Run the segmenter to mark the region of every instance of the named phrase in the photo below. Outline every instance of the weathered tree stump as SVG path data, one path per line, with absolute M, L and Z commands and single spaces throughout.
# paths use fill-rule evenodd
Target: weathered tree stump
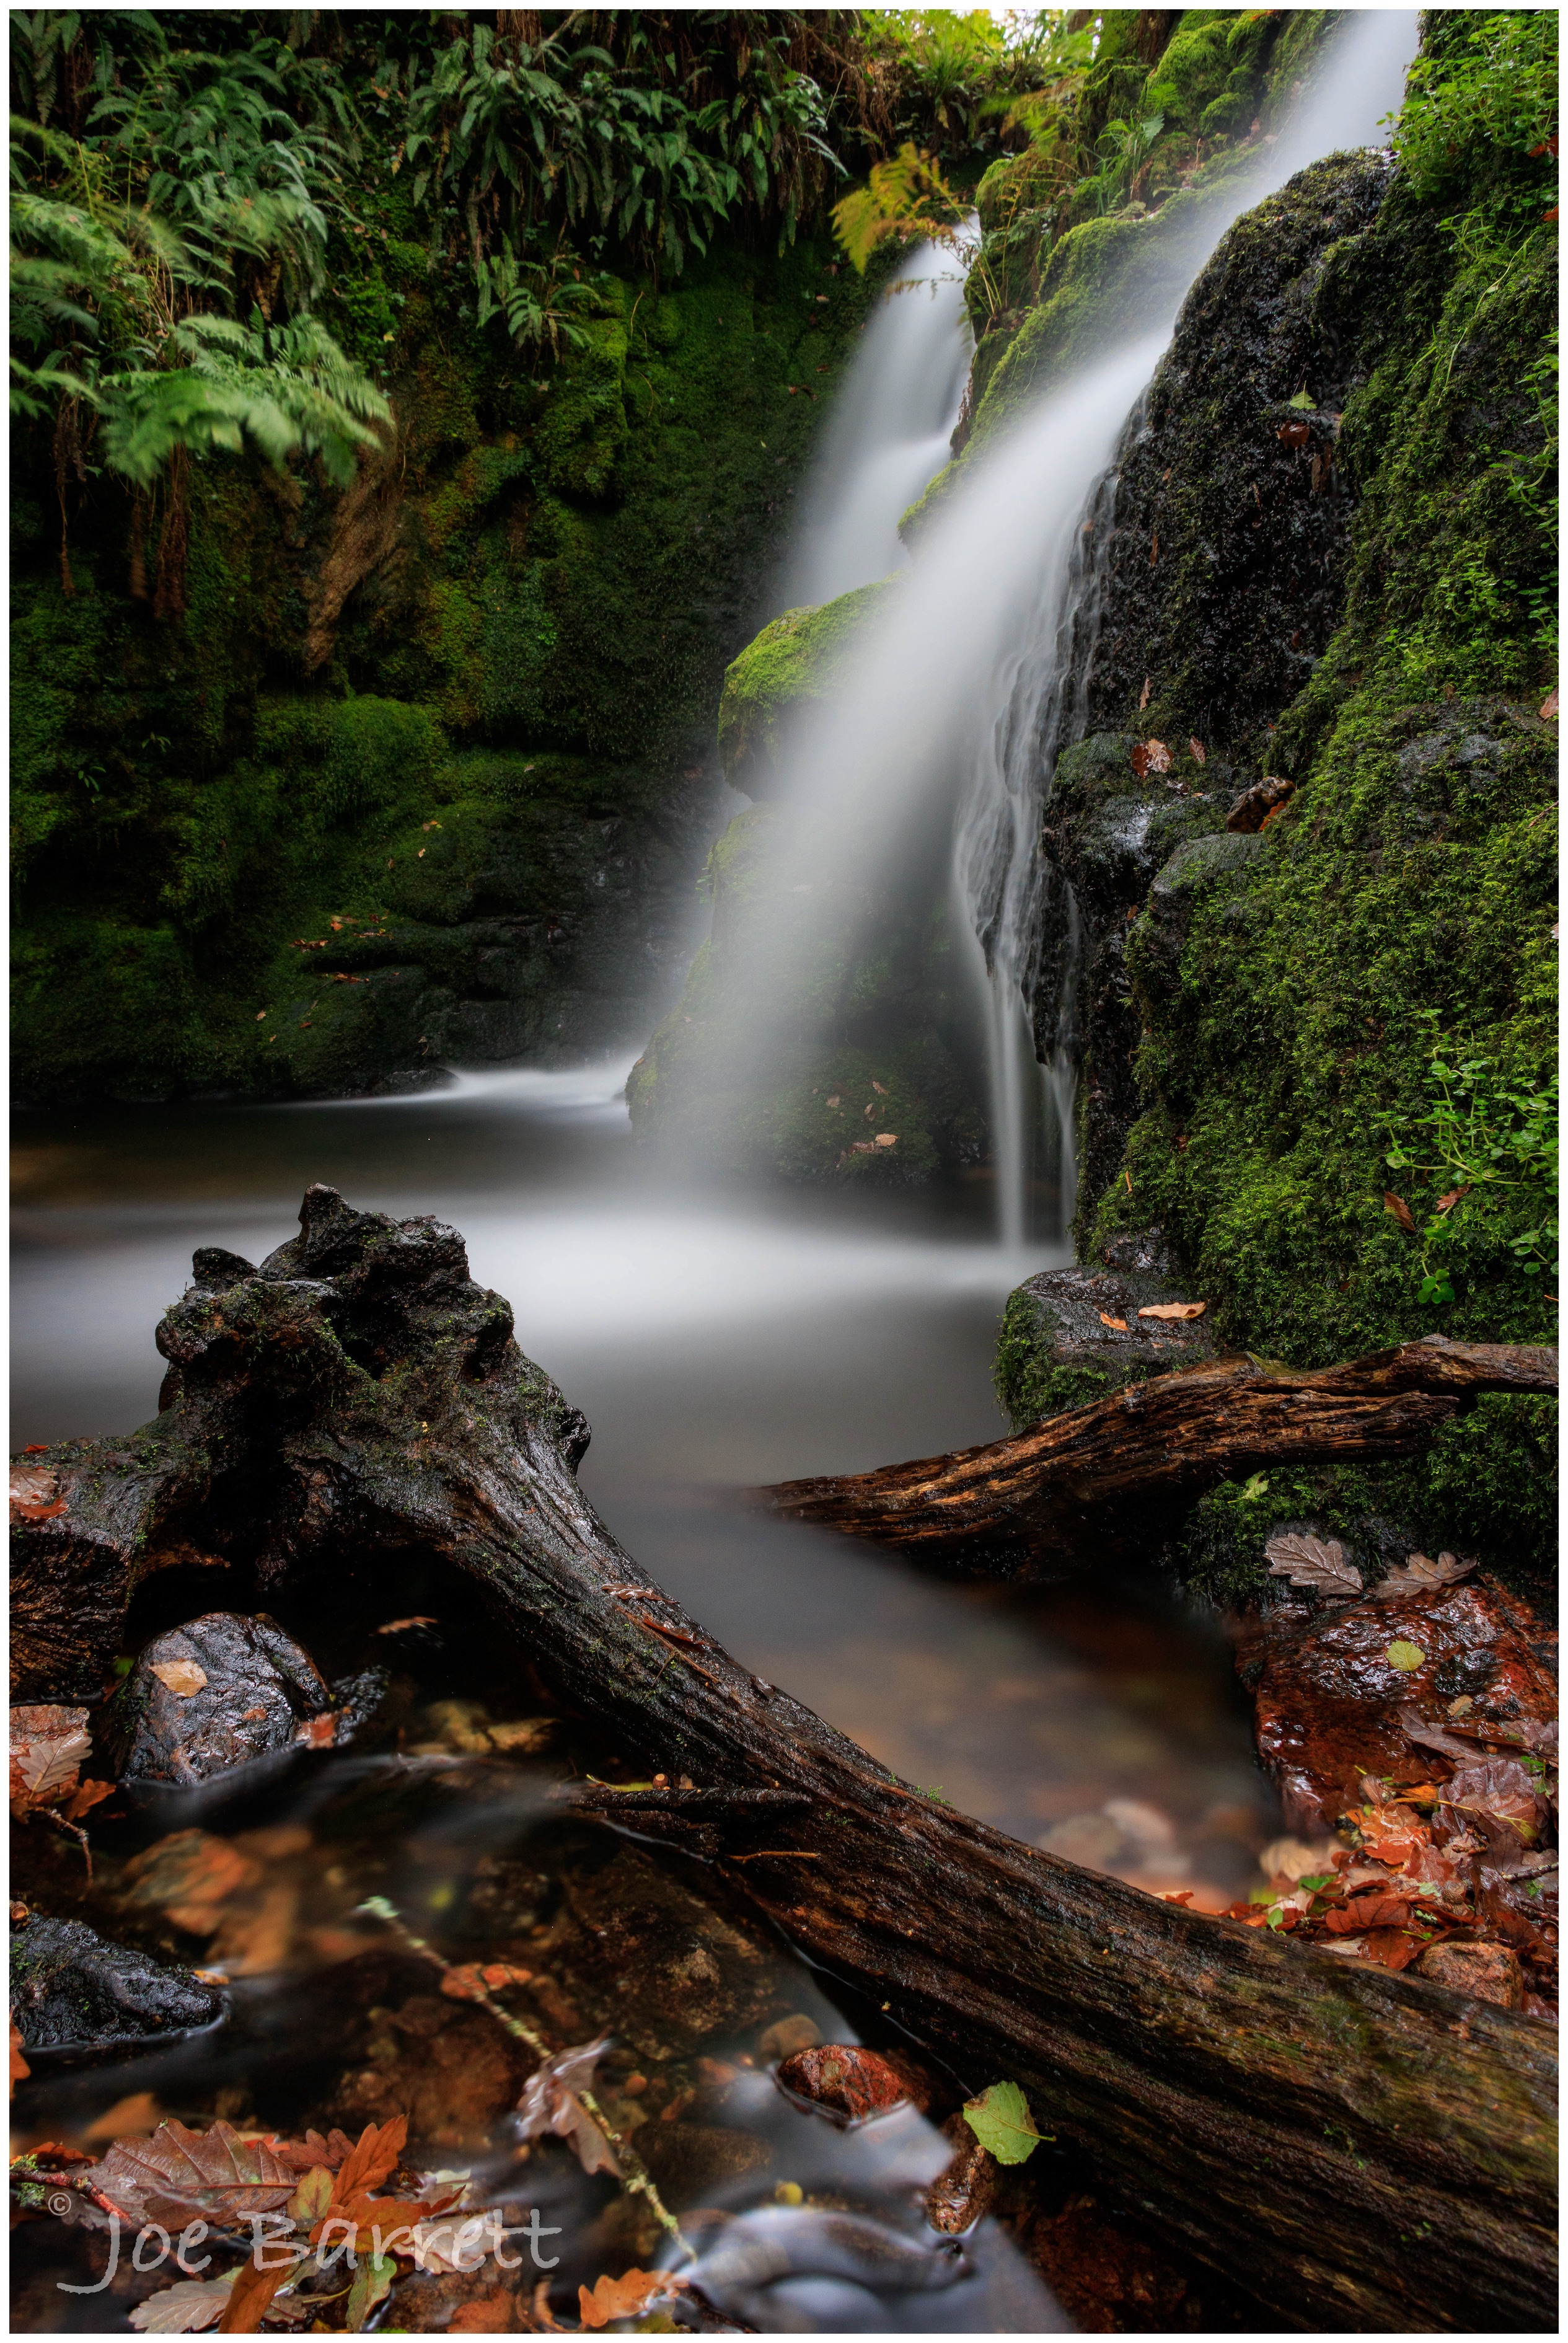
M 508 1303 L 469 1282 L 462 1240 L 441 1223 L 352 1212 L 330 1189 L 307 1193 L 300 1237 L 254 1271 L 230 1255 L 198 1253 L 196 1286 L 164 1318 L 156 1339 L 170 1365 L 158 1419 L 126 1442 L 65 1445 L 43 1459 L 65 1511 L 21 1523 L 21 1661 L 30 1696 L 65 1698 L 102 1664 L 136 1576 L 182 1544 L 252 1568 L 257 1589 L 418 1557 L 462 1572 L 486 1592 L 498 1624 L 562 1700 L 598 1718 L 633 1759 L 695 1790 L 588 1795 L 621 1824 L 720 1865 L 813 1960 L 870 1993 L 917 2036 L 945 2049 L 975 2087 L 1007 2077 L 1030 2087 L 1048 2129 L 1080 2136 L 1099 2171 L 1153 2225 L 1263 2297 L 1289 2324 L 1332 2328 L 1533 2328 L 1553 2323 L 1553 2034 L 1538 2023 L 1425 1984 L 1185 1911 L 1018 1844 L 903 1785 L 803 1706 L 741 1668 L 634 1565 L 593 1513 L 573 1476 L 583 1430 L 553 1384 L 518 1352 Z
M 775 1513 L 897 1547 L 968 1573 L 1035 1581 L 1063 1577 L 1096 1560 L 1148 1544 L 1181 1509 L 1222 1481 L 1287 1464 L 1356 1462 L 1416 1453 L 1482 1393 L 1555 1393 L 1559 1354 L 1553 1347 L 1459 1344 L 1435 1335 L 1319 1372 L 1296 1372 L 1242 1355 L 1159 1377 L 987 1445 L 851 1475 L 792 1481 L 752 1493 L 757 1503 Z

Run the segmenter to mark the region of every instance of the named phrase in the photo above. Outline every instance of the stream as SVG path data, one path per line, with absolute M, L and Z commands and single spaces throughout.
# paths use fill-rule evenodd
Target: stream
M 763 1480 L 858 1468 L 1000 1433 L 990 1362 L 1004 1293 L 1051 1254 L 1000 1250 L 986 1179 L 922 1196 L 699 1192 L 670 1186 L 633 1150 L 615 1064 L 588 1072 L 473 1074 L 413 1099 L 281 1107 L 214 1106 L 27 1114 L 16 1131 L 14 1443 L 123 1431 L 154 1413 L 161 1365 L 151 1335 L 199 1242 L 259 1257 L 290 1234 L 305 1184 L 325 1179 L 361 1207 L 448 1218 L 467 1236 L 474 1274 L 514 1301 L 519 1341 L 588 1414 L 595 1433 L 580 1480 L 635 1558 L 750 1667 L 800 1696 L 901 1774 L 1024 1839 L 1216 1909 L 1243 1891 L 1276 1822 L 1223 1638 L 1147 1569 L 1035 1593 L 946 1584 L 889 1554 L 748 1513 L 734 1493 Z M 658 2260 L 658 2234 L 628 2238 L 625 2199 L 557 2148 L 518 2168 L 506 2117 L 532 2061 L 508 2068 L 489 2020 L 440 1998 L 417 1958 L 378 1956 L 357 1906 L 378 1894 L 455 1960 L 549 1963 L 528 2006 L 556 2042 L 615 2035 L 599 2089 L 641 2084 L 647 2097 L 617 2101 L 701 2254 L 729 2256 L 699 2278 L 722 2311 L 764 2331 L 1040 2331 L 1062 2316 L 1001 2225 L 982 2219 L 935 2294 L 886 2267 L 924 2237 L 917 2194 L 949 2161 L 950 2142 L 914 2107 L 843 2133 L 785 2100 L 762 2071 L 798 2042 L 886 2040 L 886 2020 L 766 1938 L 735 1975 L 743 1915 L 725 1926 L 692 1867 L 551 1814 L 551 1785 L 616 1764 L 589 1736 L 538 1720 L 538 1703 L 453 1594 L 387 1584 L 369 1620 L 332 1589 L 297 1591 L 272 1607 L 330 1677 L 387 1654 L 404 1694 L 397 1744 L 312 1755 L 226 1798 L 178 1793 L 92 1816 L 96 1879 L 89 1891 L 69 1841 L 35 1828 L 16 1892 L 123 1936 L 164 1912 L 229 1996 L 227 2023 L 185 2042 L 86 2065 L 43 2056 L 16 2106 L 22 2143 L 145 2134 L 164 2116 L 291 2128 L 407 2107 L 477 2204 L 560 2226 L 562 2260 L 548 2279 L 558 2311 L 604 2268 Z M 15 2323 L 20 2331 L 116 2331 L 165 2278 L 121 2269 L 103 2295 L 60 2296 L 102 2275 L 81 2231 L 49 2221 L 20 2231 Z M 207 1610 L 255 1603 L 177 1570 L 151 1581 L 133 1640 Z M 392 2324 L 442 2323 L 439 2291 L 460 2282 L 426 2270 L 400 2283 Z M 866 2223 L 839 2236 L 787 2224 L 782 2258 L 766 2225 L 795 2207 Z M 376 1644 L 381 1614 L 437 1614 L 437 1624 Z M 719 1981 L 683 2001 L 694 1939 Z M 608 1978 L 591 1950 L 610 1917 L 623 1939 Z M 520 1715 L 504 1755 L 486 1734 Z

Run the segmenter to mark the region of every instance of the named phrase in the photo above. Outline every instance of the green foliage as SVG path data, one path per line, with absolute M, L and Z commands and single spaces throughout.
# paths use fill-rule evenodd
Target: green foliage
M 1506 1240 L 1523 1275 L 1536 1277 L 1557 1269 L 1558 1081 L 1554 1073 L 1541 1091 L 1523 1089 L 1509 1080 L 1488 1056 L 1472 1054 L 1439 1032 L 1437 1012 L 1427 1011 L 1421 1021 L 1431 1030 L 1425 1077 L 1427 1111 L 1394 1118 L 1389 1126 L 1393 1143 L 1384 1160 L 1397 1176 L 1412 1172 L 1434 1192 L 1421 1234 L 1422 1302 L 1450 1303 L 1455 1299 L 1447 1262 L 1461 1249 L 1472 1218 L 1500 1203 L 1516 1206 L 1513 1216 L 1533 1222 Z
M 1558 21 L 1552 10 L 1446 12 L 1432 23 L 1426 44 L 1409 77 L 1407 98 L 1395 125 L 1394 149 L 1414 195 L 1423 199 L 1479 201 L 1516 232 L 1533 224 L 1555 199 Z
M 1004 2166 L 1020 2165 L 1030 2158 L 1041 2139 L 1023 2091 L 1015 2083 L 1002 2082 L 991 2086 L 962 2107 L 963 2118 L 981 2146 Z
M 859 274 L 863 275 L 875 250 L 890 237 L 904 242 L 927 240 L 968 253 L 970 240 L 960 234 L 964 211 L 932 158 L 907 143 L 893 159 L 872 166 L 865 187 L 853 190 L 834 207 L 832 216 L 837 239 Z

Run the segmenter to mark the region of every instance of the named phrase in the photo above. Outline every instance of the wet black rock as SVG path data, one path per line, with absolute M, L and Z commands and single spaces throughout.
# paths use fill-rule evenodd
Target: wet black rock
M 268 1616 L 213 1613 L 158 1636 L 146 1647 L 105 1715 L 102 1735 L 124 1780 L 187 1788 L 294 1745 L 307 1720 L 327 1715 L 332 1704 L 327 1686 L 310 1657 Z
M 35 1915 L 15 1931 L 11 1938 L 10 1979 L 13 2015 L 26 2051 L 82 2051 L 172 2034 L 213 2024 L 224 2014 L 221 1996 L 186 1969 L 102 1938 L 83 1923 Z
M 336 1681 L 330 1688 L 330 1704 L 335 1726 L 334 1745 L 341 1746 L 364 1734 L 368 1728 L 382 1720 L 393 1701 L 394 1681 L 391 1671 L 382 1666 L 372 1666 Z
M 1214 1341 L 1206 1317 L 1182 1320 L 1140 1317 L 1141 1310 L 1201 1301 L 1202 1296 L 1185 1288 L 1160 1231 L 1119 1240 L 1111 1249 L 1104 1266 L 1079 1266 L 1037 1272 L 1009 1297 L 999 1357 L 999 1391 L 1019 1431 L 1045 1417 L 1105 1397 L 1131 1382 L 1202 1363 L 1213 1355 Z

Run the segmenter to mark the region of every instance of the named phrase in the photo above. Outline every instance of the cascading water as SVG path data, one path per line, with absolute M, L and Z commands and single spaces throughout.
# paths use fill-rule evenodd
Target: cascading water
M 1303 92 L 1288 124 L 1250 166 L 1183 210 L 1169 230 L 1153 221 L 1141 294 L 1147 328 L 1092 358 L 1002 439 L 973 451 L 959 486 L 923 531 L 918 558 L 859 640 L 856 669 L 833 706 L 803 716 L 790 747 L 773 848 L 774 905 L 756 911 L 744 983 L 758 1053 L 779 1042 L 805 972 L 849 938 L 875 896 L 909 889 L 928 867 L 933 822 L 951 827 L 953 882 L 984 1003 L 1000 1237 L 1010 1251 L 1041 1234 L 1062 1240 L 1072 1206 L 1072 911 L 1047 955 L 1069 995 L 1047 1010 L 1047 1067 L 1038 1067 L 1034 992 L 1045 952 L 1038 855 L 1040 809 L 1055 755 L 1081 719 L 1107 506 L 1098 491 L 1172 330 L 1186 291 L 1232 222 L 1320 156 L 1376 140 L 1379 124 L 1397 106 L 1418 34 L 1413 13 L 1378 11 L 1351 18 Z M 1030 1207 L 1037 1168 L 1054 1190 L 1054 1209 L 1037 1233 Z
M 849 382 L 831 417 L 821 452 L 807 487 L 801 519 L 781 583 L 779 608 L 819 604 L 885 576 L 908 562 L 897 528 L 902 514 L 948 461 L 951 436 L 961 408 L 972 349 L 961 269 L 951 255 L 934 244 L 921 243 L 900 264 L 870 321 Z

